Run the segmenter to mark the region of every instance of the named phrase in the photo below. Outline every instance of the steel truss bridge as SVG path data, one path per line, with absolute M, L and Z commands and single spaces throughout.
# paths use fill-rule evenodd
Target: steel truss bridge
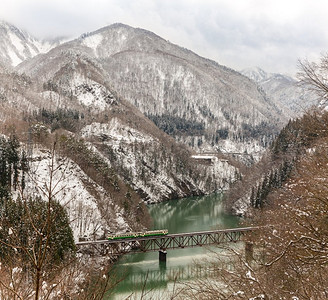
M 79 252 L 85 252 L 96 255 L 113 255 L 111 256 L 120 255 L 129 252 L 141 252 L 160 251 L 160 261 L 161 259 L 161 252 L 165 254 L 164 261 L 166 257 L 166 250 L 173 249 L 180 249 L 194 247 L 199 247 L 211 245 L 217 245 L 225 243 L 242 241 L 244 236 L 248 233 L 257 229 L 257 227 L 246 227 L 244 228 L 236 228 L 186 233 L 170 234 L 163 236 L 141 237 L 113 240 L 105 240 L 85 241 L 76 243 Z

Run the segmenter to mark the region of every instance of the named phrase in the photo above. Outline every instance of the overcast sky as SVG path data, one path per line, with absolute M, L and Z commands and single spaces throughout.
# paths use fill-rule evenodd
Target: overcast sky
M 60 36 L 76 37 L 86 32 L 90 32 L 110 24 L 119 22 L 135 27 L 147 29 L 174 43 L 189 49 L 200 55 L 213 59 L 219 63 L 238 70 L 249 67 L 258 66 L 269 72 L 278 72 L 293 75 L 297 69 L 297 60 L 307 58 L 311 60 L 316 59 L 320 54 L 328 52 L 328 0 L 167 0 L 7 0 L 1 0 L 0 18 L 26 30 L 38 38 L 44 38 Z

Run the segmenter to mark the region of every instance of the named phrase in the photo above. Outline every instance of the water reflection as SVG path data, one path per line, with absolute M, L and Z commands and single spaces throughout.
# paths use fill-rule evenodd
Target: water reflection
M 116 266 L 116 271 L 119 276 L 124 276 L 125 278 L 116 289 L 114 299 L 126 299 L 126 295 L 145 289 L 149 290 L 160 289 L 167 289 L 169 283 L 173 280 L 190 280 L 196 276 L 204 276 L 204 274 L 209 273 L 206 264 L 202 266 L 195 263 L 195 260 L 201 260 L 208 256 L 208 247 L 201 247 L 197 248 L 190 248 L 171 250 L 167 252 L 167 263 L 160 263 L 158 257 L 158 252 L 131 254 L 125 255 Z M 168 229 L 169 233 L 178 233 L 238 227 L 239 218 L 231 216 L 224 213 L 222 205 L 222 195 L 218 194 L 201 197 L 193 197 L 156 204 L 149 206 L 149 210 L 153 220 L 153 229 Z
M 153 227 L 157 229 L 167 228 L 170 233 L 177 233 L 197 231 L 208 230 L 216 228 L 231 228 L 237 226 L 238 222 L 238 218 L 225 214 L 223 210 L 222 199 L 222 194 L 217 194 L 200 197 L 193 197 L 169 201 L 149 206 L 149 210 L 152 217 L 153 217 L 154 223 Z

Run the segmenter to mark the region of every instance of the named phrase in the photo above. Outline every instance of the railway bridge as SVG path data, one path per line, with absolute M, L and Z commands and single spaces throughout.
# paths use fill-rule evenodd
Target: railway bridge
M 112 240 L 105 240 L 85 241 L 76 243 L 79 252 L 88 251 L 92 254 L 105 255 L 113 255 L 111 256 L 119 255 L 130 252 L 142 252 L 159 251 L 159 261 L 166 261 L 166 251 L 172 249 L 180 249 L 194 247 L 199 247 L 216 244 L 217 245 L 225 243 L 242 241 L 246 234 L 258 229 L 258 227 L 243 227 L 245 228 L 222 229 L 218 230 L 184 233 L 170 234 L 163 236 L 140 237 Z

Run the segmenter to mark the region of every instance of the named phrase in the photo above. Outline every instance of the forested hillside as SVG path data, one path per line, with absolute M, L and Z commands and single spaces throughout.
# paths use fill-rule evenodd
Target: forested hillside
M 295 162 L 301 157 L 307 153 L 312 151 L 313 144 L 321 138 L 327 137 L 327 105 L 325 97 L 328 90 L 326 83 L 326 72 L 325 57 L 322 57 L 321 63 L 319 64 L 306 61 L 301 64 L 301 69 L 299 73 L 300 83 L 321 101 L 319 106 L 314 106 L 305 113 L 302 117 L 291 120 L 288 123 L 281 131 L 259 163 L 252 166 L 242 180 L 235 185 L 230 191 L 227 197 L 227 206 L 230 210 L 242 215 L 246 213 L 250 207 L 260 208 L 264 206 L 267 201 L 267 197 L 270 192 L 282 186 L 294 169 Z M 309 98 L 310 104 L 313 98 Z
M 328 89 L 326 82 L 327 74 L 327 56 L 323 56 L 320 63 L 303 62 L 300 79 L 304 83 L 321 98 L 321 107 L 308 111 L 303 117 L 289 122 L 278 136 L 265 158 L 244 177 L 242 181 L 233 188 L 230 194 L 230 200 L 240 198 L 233 208 L 242 208 L 249 213 L 244 222 L 248 225 L 256 226 L 253 231 L 246 239 L 246 255 L 239 249 L 230 249 L 230 257 L 234 265 L 234 270 L 228 270 L 224 267 L 225 259 L 218 255 L 215 267 L 219 270 L 217 279 L 212 282 L 201 280 L 188 286 L 187 294 L 202 299 L 227 299 L 237 297 L 243 299 L 327 299 L 328 295 L 327 284 L 327 259 L 328 251 L 327 242 L 328 232 L 327 228 L 328 198 L 328 123 L 327 100 L 323 97 Z M 220 288 L 223 283 L 227 289 Z
M 281 74 L 268 73 L 258 67 L 256 68 L 251 68 L 240 71 L 241 73 L 253 80 L 259 85 L 270 99 L 278 106 L 283 105 L 284 113 L 291 118 L 302 116 L 310 107 L 318 105 L 319 97 L 305 86 L 299 84 L 298 80 L 289 76 Z
M 268 151 L 263 157 L 259 163 L 251 167 L 241 181 L 235 184 L 229 192 L 227 198 L 227 206 L 233 211 L 238 214 L 245 214 L 249 208 L 260 208 L 265 206 L 269 193 L 283 186 L 284 182 L 289 179 L 291 172 L 294 170 L 296 161 L 311 149 L 316 140 L 320 138 L 325 137 L 327 133 L 326 129 L 328 117 L 326 111 L 316 110 L 312 110 L 299 119 L 291 120 L 281 131 Z
M 188 196 L 206 194 L 229 188 L 230 184 L 238 178 L 240 171 L 236 162 L 220 153 L 214 154 L 218 158 L 209 165 L 205 165 L 191 157 L 195 152 L 186 145 L 180 144 L 168 134 L 180 137 L 205 135 L 205 121 L 194 122 L 188 118 L 169 115 L 160 116 L 150 115 L 148 119 L 135 105 L 128 102 L 113 87 L 113 79 L 105 68 L 101 56 L 117 50 L 112 44 L 104 43 L 97 51 L 93 50 L 95 38 L 100 31 L 103 39 L 108 38 L 115 33 L 116 37 L 112 37 L 117 44 L 127 29 L 137 39 L 150 35 L 154 37 L 161 45 L 198 58 L 198 56 L 171 44 L 150 33 L 121 25 L 106 28 L 54 48 L 48 53 L 37 55 L 31 60 L 28 59 L 17 67 L 21 74 L 7 68 L 0 69 L 0 105 L 1 133 L 7 136 L 15 135 L 20 151 L 25 150 L 28 161 L 34 171 L 34 180 L 46 181 L 48 174 L 49 152 L 55 142 L 58 159 L 68 160 L 64 175 L 71 178 L 66 184 L 70 190 L 62 195 L 61 204 L 71 203 L 67 205 L 75 240 L 86 235 L 98 238 L 106 235 L 110 231 L 138 230 L 149 226 L 149 219 L 144 204 Z M 218 130 L 219 137 L 215 140 L 228 138 L 229 130 Z M 26 187 L 33 196 L 36 192 L 31 183 Z M 13 36 L 9 29 L 14 27 L 7 26 L 3 34 Z M 266 133 L 260 132 L 257 137 L 265 139 Z M 202 139 L 195 138 L 195 143 L 201 145 Z
M 80 240 L 105 239 L 110 232 L 144 231 L 152 225 L 146 204 L 184 197 L 214 193 L 229 189 L 233 183 L 241 179 L 231 191 L 228 202 L 230 211 L 240 215 L 264 208 L 270 203 L 269 196 L 273 190 L 283 187 L 304 154 L 316 151 L 315 144 L 325 131 L 327 115 L 324 110 L 310 113 L 299 120 L 287 121 L 283 105 L 275 103 L 258 84 L 237 72 L 167 41 L 151 32 L 121 24 L 114 24 L 65 43 L 42 43 L 9 23 L 0 23 L 0 30 L 0 153 L 0 286 L 7 287 L 0 291 L 0 298 L 43 299 L 50 297 L 64 299 L 75 298 L 78 292 L 86 299 L 102 299 L 106 287 L 111 284 L 108 269 L 98 269 L 91 263 L 89 268 L 75 252 L 75 243 Z M 94 281 L 101 291 L 93 290 Z
M 16 69 L 19 73 L 25 73 L 53 90 L 65 87 L 85 105 L 89 106 L 86 95 L 98 86 L 93 82 L 88 84 L 87 91 L 82 85 L 72 86 L 72 80 L 69 84 L 70 77 L 64 77 L 67 70 L 78 70 L 87 63 L 91 72 L 98 77 L 95 81 L 102 86 L 105 82 L 114 91 L 128 101 L 152 120 L 163 130 L 197 151 L 216 151 L 253 154 L 257 159 L 287 119 L 282 108 L 271 101 L 255 83 L 239 73 L 171 43 L 148 31 L 121 24 L 115 24 L 85 35 L 77 39 L 54 48 L 46 54 L 37 56 L 20 64 Z M 75 78 L 73 82 L 77 83 L 80 78 Z

